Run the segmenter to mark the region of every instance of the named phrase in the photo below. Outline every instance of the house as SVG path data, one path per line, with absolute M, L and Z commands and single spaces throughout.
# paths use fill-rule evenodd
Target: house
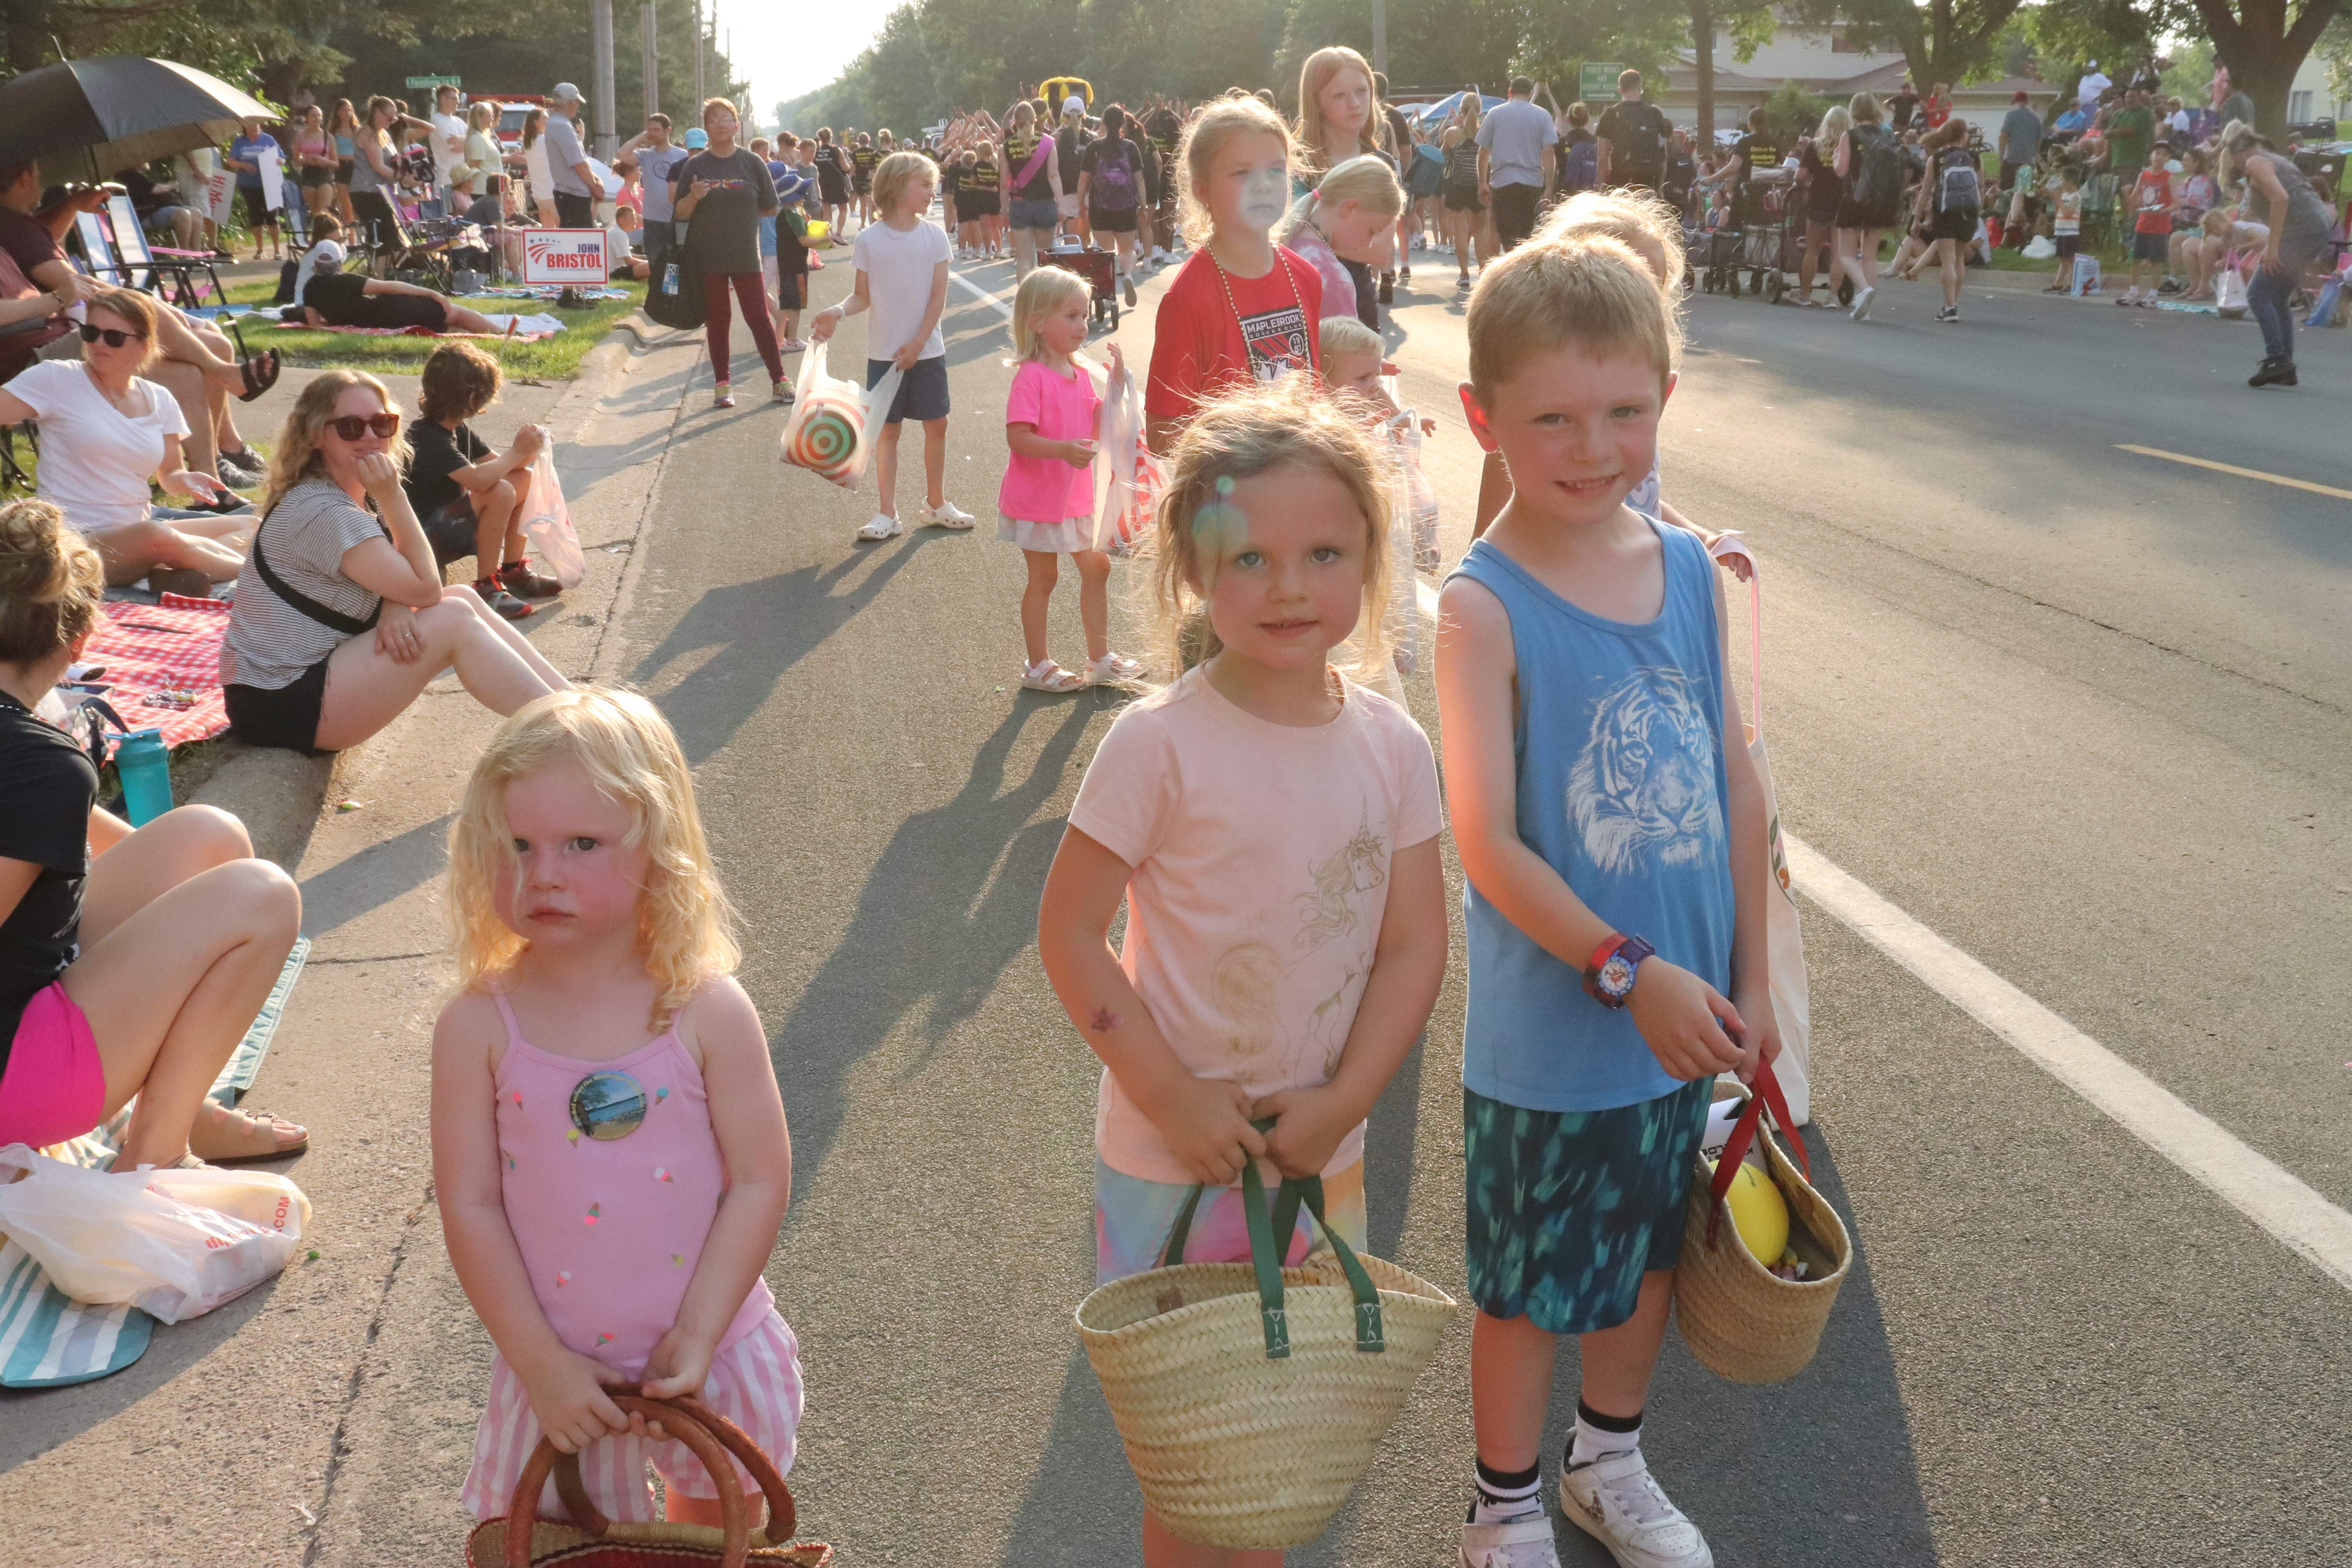
M 1794 81 L 1810 91 L 1840 100 L 1867 90 L 1884 99 L 1893 94 L 1909 72 L 1900 52 L 1871 52 L 1850 42 L 1843 26 L 1811 26 L 1787 22 L 1747 61 L 1738 60 L 1729 34 L 1718 31 L 1714 50 L 1715 121 L 1718 132 L 1736 125 L 1787 81 Z M 2036 112 L 2045 112 L 2059 92 L 2056 85 L 2030 78 L 2005 78 L 1951 89 L 1954 113 L 1993 138 L 2018 89 L 2028 92 Z M 1696 69 L 1691 50 L 1685 49 L 1667 68 L 1665 89 L 1647 93 L 1677 125 L 1696 125 Z M 1923 97 L 1932 83 L 1918 83 Z

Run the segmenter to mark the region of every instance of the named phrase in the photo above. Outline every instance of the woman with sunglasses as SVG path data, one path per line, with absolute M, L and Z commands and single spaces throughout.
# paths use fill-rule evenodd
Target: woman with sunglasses
M 467 586 L 444 587 L 438 561 L 403 489 L 402 472 L 410 457 L 393 400 L 381 382 L 362 373 L 339 370 L 321 373 L 302 390 L 274 448 L 251 554 L 238 584 L 221 662 L 231 731 L 250 743 L 325 753 L 356 745 L 396 718 L 436 675 L 452 668 L 473 697 L 502 716 L 570 683 Z
M 312 218 L 312 245 L 298 270 L 300 300 L 308 324 L 400 329 L 421 326 L 436 333 L 449 331 L 497 335 L 498 329 L 482 315 L 422 286 L 344 271 L 343 225 L 330 215 L 320 214 Z
M 186 416 L 167 387 L 142 375 L 155 359 L 156 306 L 149 296 L 120 288 L 94 289 L 80 324 L 81 359 L 41 360 L 0 387 L 0 425 L 37 419 L 42 436 L 37 493 L 54 502 L 99 551 L 109 583 L 121 584 L 147 578 L 153 588 L 208 597 L 214 584 L 237 576 L 255 521 L 252 511 L 210 473 L 195 470 L 184 458 L 183 441 L 191 432 Z M 152 507 L 150 479 L 166 490 L 208 503 L 203 510 Z
M 210 1159 L 272 1158 L 299 1152 L 308 1141 L 299 1125 L 212 1106 L 207 1091 L 276 984 L 299 927 L 300 894 L 281 868 L 257 858 L 237 819 L 209 806 L 182 806 L 136 829 L 96 805 L 98 773 L 90 756 L 33 710 L 81 654 L 100 613 L 104 573 L 96 553 L 49 501 L 24 499 L 0 508 L 0 1142 L 40 1146 L 84 1135 L 138 1097 L 116 1163 L 169 1167 Z

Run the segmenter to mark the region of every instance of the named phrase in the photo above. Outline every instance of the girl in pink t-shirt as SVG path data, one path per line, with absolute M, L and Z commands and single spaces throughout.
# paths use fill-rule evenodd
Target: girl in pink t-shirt
M 1381 611 L 1389 595 L 1390 465 L 1369 435 L 1306 377 L 1206 402 L 1178 435 L 1157 524 L 1157 596 L 1172 666 L 1180 641 L 1200 662 L 1119 714 L 1087 770 L 1045 890 L 1039 918 L 1040 955 L 1067 1016 L 1104 1064 L 1095 1131 L 1098 1282 L 1153 1268 L 1194 1184 L 1218 1188 L 1193 1220 L 1185 1262 L 1248 1258 L 1239 1179 L 1246 1161 L 1262 1160 L 1286 1177 L 1321 1177 L 1330 1225 L 1355 1247 L 1365 1242 L 1362 1136 L 1366 1116 L 1424 1026 L 1441 983 L 1447 952 L 1438 780 L 1429 742 L 1406 711 L 1331 667 L 1342 643 L 1366 675 L 1385 665 Z M 1147 1511 L 1142 1551 L 1147 1566 L 1279 1563 L 1280 1552 L 1231 1554 L 1183 1542 Z M 1108 933 L 1123 900 L 1129 914 L 1122 950 L 1112 952 Z M 1286 1245 L 1292 1262 L 1309 1249 L 1304 1217 Z
M 1013 333 L 1022 361 L 1011 387 L 1005 418 L 1010 458 L 1000 490 L 1000 537 L 1024 550 L 1029 578 L 1020 606 L 1026 657 L 1021 684 L 1029 689 L 1063 694 L 1090 685 L 1124 683 L 1142 674 L 1139 663 L 1111 651 L 1107 644 L 1108 555 L 1091 547 L 1095 523 L 1094 464 L 1099 397 L 1088 373 L 1074 360 L 1087 337 L 1091 302 L 1086 283 L 1067 270 L 1048 267 L 1033 270 L 1016 291 Z M 1080 574 L 1079 607 L 1087 654 L 1084 676 L 1060 666 L 1047 655 L 1047 611 L 1057 579 L 1057 556 L 1071 553 Z M 1115 372 L 1123 363 L 1116 343 L 1108 351 Z
M 762 1277 L 790 1193 L 790 1138 L 762 1026 L 731 972 L 739 956 L 677 740 L 656 709 L 636 693 L 583 688 L 541 698 L 505 721 L 477 762 L 453 836 L 447 889 L 462 990 L 441 1011 L 433 1044 L 431 1134 L 435 1185 L 452 1263 L 497 1349 L 462 1500 L 477 1519 L 506 1515 L 521 1472 L 542 1434 L 567 1454 L 594 1447 L 579 1467 L 590 1500 L 610 1519 L 650 1521 L 649 1461 L 667 1479 L 668 1519 L 720 1524 L 716 1483 L 683 1443 L 656 1436 L 606 1394 L 608 1385 L 641 1382 L 648 1396 L 699 1395 L 789 1470 L 803 1398 L 795 1342 Z M 735 1466 L 758 1529 L 761 1498 L 741 1464 Z M 542 1517 L 568 1516 L 551 1481 L 538 1505 Z

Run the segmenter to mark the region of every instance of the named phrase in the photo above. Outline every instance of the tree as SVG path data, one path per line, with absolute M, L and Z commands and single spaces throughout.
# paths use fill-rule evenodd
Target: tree
M 1958 84 L 1984 78 L 2000 67 L 2003 37 L 2021 7 L 2019 0 L 1805 0 L 1801 14 L 1824 26 L 1843 19 L 1848 38 L 1860 49 L 1892 47 L 1903 54 L 1913 81 L 1924 91 L 1937 82 Z M 2084 8 L 2111 7 L 2106 0 L 2080 0 Z M 2056 9 L 2069 0 L 2054 0 L 2041 10 Z
M 2289 89 L 2298 69 L 2333 22 L 2343 13 L 2343 0 L 2303 0 L 2299 9 L 2279 0 L 2193 0 L 2195 13 L 2203 22 L 2221 61 L 2230 68 L 2232 86 L 2251 96 L 2255 105 L 2257 128 L 2272 136 L 2284 135 Z

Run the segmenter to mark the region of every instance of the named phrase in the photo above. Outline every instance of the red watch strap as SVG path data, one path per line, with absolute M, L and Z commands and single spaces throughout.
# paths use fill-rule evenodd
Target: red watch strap
M 1601 969 L 1628 940 L 1624 933 L 1612 932 L 1594 950 L 1588 965 L 1587 974 L 1596 976 Z

